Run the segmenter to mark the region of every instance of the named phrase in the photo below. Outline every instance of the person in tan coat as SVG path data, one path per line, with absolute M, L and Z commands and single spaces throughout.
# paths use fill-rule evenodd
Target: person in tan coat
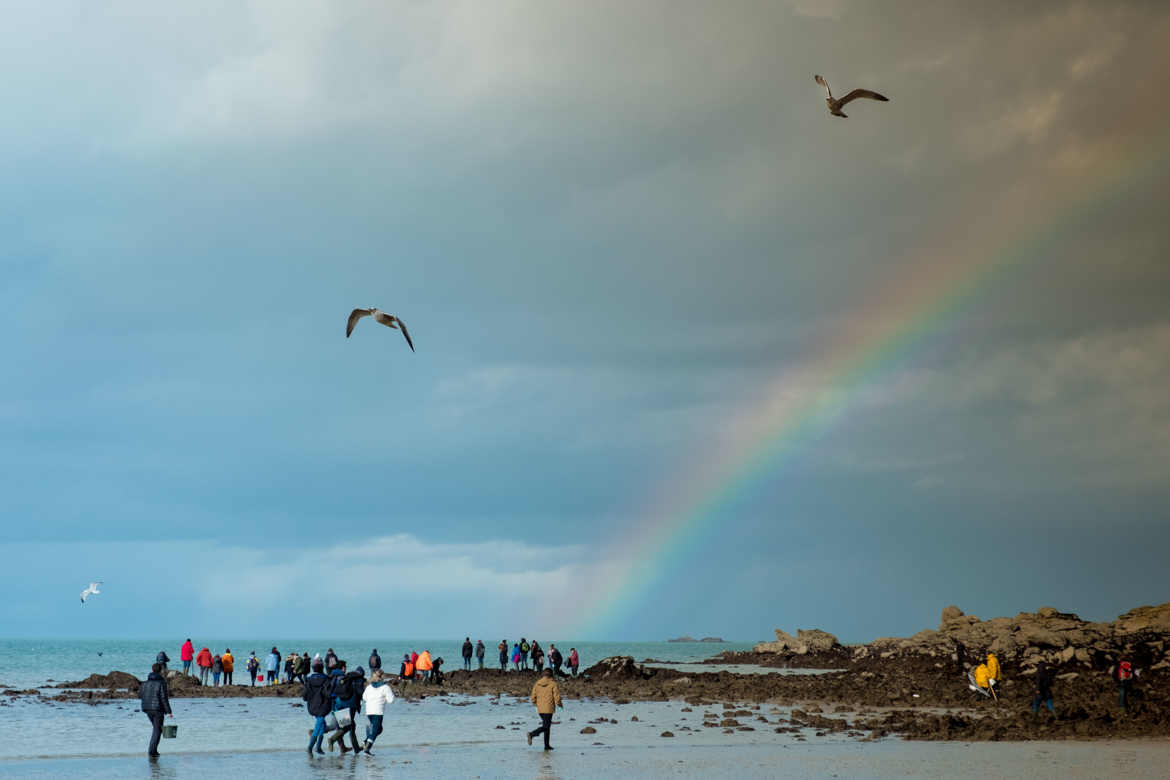
M 542 725 L 537 729 L 527 733 L 527 742 L 531 746 L 533 738 L 542 732 L 544 736 L 544 747 L 545 751 L 554 749 L 549 743 L 550 739 L 552 717 L 557 707 L 564 708 L 560 692 L 551 669 L 545 669 L 534 685 L 529 700 L 536 706 Z

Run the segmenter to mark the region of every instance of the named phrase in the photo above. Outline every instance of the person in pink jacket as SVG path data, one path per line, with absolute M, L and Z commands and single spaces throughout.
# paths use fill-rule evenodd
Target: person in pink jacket
M 183 673 L 186 675 L 190 673 L 191 664 L 194 658 L 194 651 L 192 642 L 189 637 L 181 646 L 180 656 L 183 667 Z

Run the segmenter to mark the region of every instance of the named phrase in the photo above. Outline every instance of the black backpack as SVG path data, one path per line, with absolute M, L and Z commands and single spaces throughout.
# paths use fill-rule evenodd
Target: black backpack
M 335 685 L 335 695 L 341 700 L 345 702 L 350 702 L 354 697 L 354 689 L 353 685 L 354 679 L 351 675 L 353 673 L 347 673 L 339 679 Z
M 322 680 L 319 684 L 316 680 L 312 680 L 306 686 L 308 696 L 306 700 L 307 709 L 309 713 L 315 716 L 323 716 L 329 713 L 332 709 L 332 698 L 329 691 L 329 686 Z

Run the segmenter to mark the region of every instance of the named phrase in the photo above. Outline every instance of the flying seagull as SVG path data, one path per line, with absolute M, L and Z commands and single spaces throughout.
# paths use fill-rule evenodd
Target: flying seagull
M 826 88 L 828 94 L 826 102 L 831 115 L 848 118 L 842 111 L 842 108 L 851 101 L 858 98 L 868 98 L 888 103 L 888 98 L 876 92 L 865 89 L 855 89 L 839 99 L 834 98 L 828 83 L 820 74 L 815 75 L 815 81 Z
M 87 588 L 81 592 L 80 597 L 81 603 L 84 604 L 89 596 L 101 593 L 99 592 L 98 586 L 102 581 L 95 582 L 91 582 Z
M 401 329 L 402 333 L 410 348 L 414 351 L 412 340 L 403 321 L 397 317 L 386 313 L 374 307 L 365 309 L 359 308 L 353 310 L 348 318 L 345 337 L 349 338 L 357 322 L 365 316 L 373 316 L 376 321 L 393 329 Z

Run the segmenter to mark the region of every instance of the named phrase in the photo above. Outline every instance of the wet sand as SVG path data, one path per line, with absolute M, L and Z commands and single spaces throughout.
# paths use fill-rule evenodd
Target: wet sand
M 1049 742 L 990 744 L 942 743 L 910 743 L 892 740 L 865 744 L 842 742 L 788 746 L 736 745 L 665 745 L 602 747 L 564 744 L 551 754 L 516 746 L 457 744 L 385 748 L 373 756 L 308 758 L 303 751 L 224 752 L 164 754 L 156 763 L 139 756 L 0 760 L 0 773 L 32 778 L 196 778 L 201 777 L 364 778 L 454 776 L 558 778 L 610 778 L 616 776 L 671 777 L 709 777 L 713 776 L 818 778 L 823 777 L 875 778 L 910 777 L 984 778 L 989 777 L 1079 778 L 1119 777 L 1160 778 L 1170 757 L 1170 743 L 1146 741 L 1077 743 Z

